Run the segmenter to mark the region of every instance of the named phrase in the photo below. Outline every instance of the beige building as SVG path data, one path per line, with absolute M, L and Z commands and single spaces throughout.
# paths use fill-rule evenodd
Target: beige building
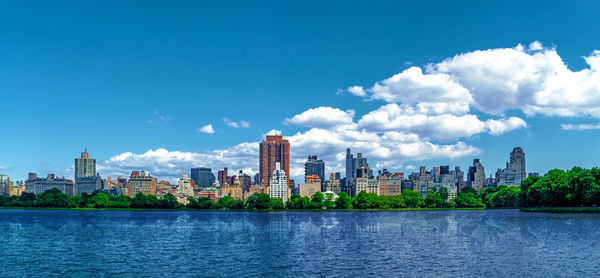
M 237 200 L 242 200 L 244 197 L 242 187 L 238 185 L 225 185 L 218 188 L 218 193 L 220 198 L 224 197 L 225 196 L 230 196 Z
M 378 180 L 376 179 L 364 178 L 356 178 L 356 192 L 357 194 L 361 192 L 361 191 L 365 191 L 368 193 L 374 193 L 378 195 L 380 193 Z
M 316 192 L 320 192 L 321 191 L 321 187 L 320 183 L 306 183 L 302 184 L 298 184 L 298 190 L 299 194 L 303 197 L 312 197 Z
M 155 178 L 150 175 L 151 174 L 144 171 L 139 172 L 135 171 L 133 172 L 127 184 L 127 187 L 129 196 L 133 198 L 138 192 L 142 192 L 143 194 L 150 195 L 157 195 L 157 182 Z
M 90 159 L 86 148 L 85 150 L 82 154 L 81 152 L 81 157 L 75 159 L 75 179 L 76 183 L 79 178 L 92 177 L 96 176 L 96 160 L 94 159 Z

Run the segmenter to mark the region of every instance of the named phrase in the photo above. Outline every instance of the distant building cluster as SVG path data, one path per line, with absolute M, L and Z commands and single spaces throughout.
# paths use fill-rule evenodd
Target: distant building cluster
M 281 198 L 285 203 L 293 193 L 309 197 L 318 192 L 337 194 L 344 191 L 352 197 L 362 191 L 379 195 L 392 196 L 399 195 L 405 190 L 412 190 L 420 193 L 423 197 L 432 192 L 446 192 L 449 200 L 453 198 L 465 187 L 471 187 L 478 191 L 487 187 L 500 185 L 517 186 L 528 176 L 526 171 L 525 154 L 521 147 L 515 147 L 510 154 L 506 167 L 497 170 L 494 177 L 486 178 L 484 167 L 480 159 L 475 158 L 465 174 L 458 165 L 451 170 L 449 165 L 436 166 L 430 169 L 422 165 L 417 172 L 406 175 L 402 172 L 391 172 L 386 169 L 378 170 L 376 176 L 369 165 L 368 160 L 362 153 L 352 154 L 351 149 L 346 149 L 345 175 L 342 179 L 340 172 L 331 172 L 327 177 L 325 163 L 315 155 L 308 155 L 304 168 L 304 182 L 297 185 L 290 177 L 290 143 L 280 135 L 268 135 L 259 145 L 259 172 L 252 177 L 240 171 L 232 176 L 226 167 L 217 171 L 216 179 L 211 168 L 201 167 L 191 168 L 189 173 L 183 173 L 176 183 L 165 181 L 159 181 L 145 170 L 132 171 L 129 177 L 103 178 L 96 171 L 96 160 L 90 157 L 86 149 L 75 161 L 74 181 L 50 174 L 43 178 L 38 177 L 37 173 L 30 173 L 26 181 L 12 183 L 7 175 L 0 175 L 0 195 L 20 195 L 24 192 L 39 194 L 49 189 L 56 188 L 69 195 L 90 194 L 96 190 L 116 196 L 123 195 L 132 197 L 139 193 L 155 195 L 161 197 L 167 194 L 172 194 L 183 204 L 187 203 L 189 197 L 206 197 L 216 201 L 225 196 L 230 196 L 236 199 L 243 199 L 255 193 L 267 193 L 273 198 Z M 529 176 L 539 176 L 539 173 L 529 173 Z

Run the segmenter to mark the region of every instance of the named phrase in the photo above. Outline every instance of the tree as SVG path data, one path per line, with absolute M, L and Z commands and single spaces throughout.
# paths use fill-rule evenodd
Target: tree
M 406 207 L 415 208 L 423 207 L 425 204 L 423 199 L 420 193 L 415 191 L 409 190 L 403 190 L 401 194 L 405 202 Z
M 440 190 L 439 195 L 442 199 L 444 202 L 448 201 L 449 196 L 448 189 L 447 187 L 441 187 Z
M 173 195 L 169 193 L 160 198 L 160 207 L 162 208 L 173 209 L 177 209 L 181 208 L 181 204 L 177 201 L 177 198 Z
M 360 193 L 355 196 L 353 201 L 352 202 L 353 207 L 358 209 L 362 209 L 379 208 L 380 204 L 379 199 L 377 195 L 373 193 L 368 193 L 365 191 L 361 191 Z
M 478 194 L 477 190 L 474 189 L 474 188 L 470 186 L 467 186 L 462 188 L 461 193 L 470 193 L 477 196 Z
M 109 199 L 107 195 L 103 193 L 98 193 L 89 198 L 87 207 L 100 208 L 106 207 L 108 200 Z
M 280 210 L 285 208 L 283 201 L 281 198 L 270 198 L 269 203 L 269 207 L 272 209 L 276 210 Z
M 270 207 L 270 197 L 268 194 L 264 193 L 256 193 L 247 198 L 249 199 L 247 200 L 248 208 L 250 209 L 269 209 Z
M 427 208 L 438 208 L 443 207 L 444 203 L 444 201 L 441 196 L 435 193 L 429 193 L 424 200 L 425 204 Z
M 142 193 L 143 192 L 138 192 L 133 198 L 131 202 L 131 207 L 134 208 L 146 208 L 148 204 L 148 200 L 147 196 Z M 81 195 L 83 197 L 85 193 Z
M 37 196 L 33 193 L 24 192 L 19 196 L 18 200 L 22 207 L 31 207 L 35 206 L 37 200 Z
M 69 207 L 69 198 L 67 194 L 63 193 L 57 188 L 52 188 L 42 193 L 37 196 L 37 206 L 44 207 L 56 207 L 65 208 Z
M 520 202 L 520 188 L 516 186 L 508 187 L 503 185 L 498 187 L 498 190 L 490 194 L 486 194 L 484 200 L 487 207 L 500 208 L 511 208 L 518 207 Z
M 312 202 L 320 203 L 323 202 L 324 198 L 324 197 L 323 193 L 322 193 L 318 191 L 314 193 L 311 199 Z
M 390 208 L 404 208 L 406 207 L 406 203 L 402 195 L 396 195 L 391 198 Z
M 308 197 L 303 197 L 297 194 L 292 194 L 290 198 L 291 199 L 286 202 L 288 209 L 310 209 L 312 205 L 312 203 Z
M 219 208 L 230 208 L 234 202 L 235 201 L 233 197 L 229 196 L 225 196 L 221 198 L 220 198 L 216 205 Z
M 352 203 L 351 205 L 352 200 L 349 195 L 345 192 L 340 192 L 339 194 L 338 192 L 338 197 L 335 202 L 335 208 L 338 209 L 351 209 L 352 207 Z
M 456 207 L 461 208 L 484 208 L 485 206 L 481 201 L 478 196 L 470 192 L 468 193 L 462 192 L 457 195 L 457 196 L 454 200 Z
M 83 201 L 80 195 L 75 195 L 71 197 L 69 201 L 69 207 L 80 207 Z

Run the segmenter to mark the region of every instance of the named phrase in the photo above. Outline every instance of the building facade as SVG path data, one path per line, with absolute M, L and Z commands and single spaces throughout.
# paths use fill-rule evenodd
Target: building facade
M 288 186 L 288 181 L 287 176 L 284 170 L 280 169 L 280 163 L 276 162 L 275 168 L 271 176 L 269 184 L 269 194 L 271 198 L 278 198 L 282 199 L 284 203 L 288 201 L 288 193 L 290 192 Z
M 212 171 L 211 168 L 207 168 L 200 167 L 196 168 L 191 168 L 191 178 L 194 182 L 196 186 L 201 187 L 212 187 L 215 182 L 215 177 L 213 173 L 212 175 Z
M 55 174 L 48 174 L 46 178 L 38 178 L 36 173 L 30 173 L 29 178 L 26 182 L 25 188 L 25 192 L 33 193 L 37 195 L 51 189 L 55 188 L 68 195 L 72 197 L 75 193 L 73 181 L 68 179 L 55 177 Z
M 318 183 L 305 183 L 303 184 L 299 184 L 298 187 L 298 194 L 302 196 L 303 197 L 311 197 L 317 192 L 321 192 L 321 185 Z
M 144 171 L 139 172 L 135 170 L 130 177 L 127 185 L 127 189 L 129 196 L 133 198 L 136 194 L 140 192 L 146 195 L 157 195 L 157 180 L 148 173 Z
M 81 152 L 81 157 L 75 159 L 75 179 L 76 183 L 79 178 L 93 177 L 96 176 L 96 160 L 94 159 L 89 158 L 89 155 L 86 148 L 82 154 Z
M 476 190 L 478 192 L 485 187 L 486 179 L 485 173 L 484 171 L 484 167 L 481 163 L 479 158 L 473 160 L 473 166 L 470 166 L 469 169 L 467 180 L 467 186 L 469 186 Z
M 386 173 L 379 175 L 377 179 L 379 184 L 379 195 L 391 196 L 400 195 L 402 191 L 402 182 L 404 178 L 403 173 L 385 174 Z
M 265 140 L 260 143 L 259 148 L 259 165 L 260 183 L 269 186 L 272 176 L 276 169 L 276 164 L 279 163 L 281 169 L 280 170 L 284 172 L 286 176 L 286 186 L 288 186 L 290 168 L 290 146 L 289 141 L 284 139 L 281 135 L 267 135 Z
M 520 147 L 515 147 L 511 153 L 510 154 L 510 162 L 509 162 L 512 167 L 518 175 L 521 181 L 524 181 L 527 177 L 525 158 L 525 153 L 524 153 L 522 148 Z
M 102 188 L 102 180 L 99 174 L 98 174 L 94 176 L 84 177 L 79 177 L 76 181 L 75 186 L 76 190 L 76 194 L 81 196 L 84 193 L 91 194 L 96 190 L 101 190 Z
M 308 156 L 308 158 L 306 162 L 305 163 L 305 177 L 316 175 L 320 178 L 321 184 L 326 181 L 325 180 L 325 164 L 323 160 L 318 159 L 316 155 L 312 156 Z M 304 181 L 307 182 L 309 181 Z
M 365 191 L 367 193 L 373 193 L 379 195 L 380 193 L 378 180 L 376 179 L 368 178 L 364 177 L 360 177 L 356 179 L 356 190 L 355 195 L 361 192 L 361 191 Z

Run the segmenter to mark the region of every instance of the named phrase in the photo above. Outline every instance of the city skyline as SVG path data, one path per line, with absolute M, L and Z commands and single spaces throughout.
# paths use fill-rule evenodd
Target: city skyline
M 505 152 L 518 145 L 528 152 L 527 171 L 544 173 L 553 168 L 568 169 L 576 165 L 589 168 L 599 165 L 595 155 L 600 148 L 592 143 L 600 138 L 597 107 L 600 102 L 600 40 L 595 33 L 600 23 L 589 19 L 585 28 L 574 26 L 574 18 L 594 18 L 591 11 L 600 9 L 599 3 L 552 4 L 541 13 L 531 13 L 529 8 L 548 3 L 510 1 L 501 3 L 480 3 L 468 5 L 479 12 L 473 13 L 458 4 L 440 3 L 431 7 L 425 3 L 383 3 L 367 7 L 358 4 L 308 3 L 301 7 L 288 3 L 275 7 L 261 3 L 236 5 L 189 3 L 189 7 L 131 5 L 115 11 L 109 4 L 99 3 L 90 10 L 86 3 L 48 5 L 44 11 L 31 11 L 24 3 L 1 3 L 3 26 L 20 26 L 19 31 L 9 29 L 2 31 L 0 89 L 3 93 L 2 125 L 7 134 L 0 139 L 0 173 L 9 175 L 13 180 L 26 180 L 28 172 L 49 173 L 74 179 L 72 159 L 85 148 L 93 151 L 97 170 L 102 176 L 127 176 L 133 170 L 144 169 L 162 179 L 173 180 L 193 167 L 230 168 L 233 174 L 241 169 L 252 176 L 258 171 L 259 142 L 274 129 L 290 141 L 290 179 L 301 181 L 307 155 L 316 155 L 325 162 L 325 172 L 344 172 L 346 147 L 369 158 L 371 168 L 411 173 L 421 165 L 460 165 L 464 172 L 475 157 L 482 159 L 488 175 L 505 166 Z M 497 24 L 493 19 L 511 18 L 532 28 L 523 29 L 513 24 Z M 564 39 L 573 36 L 579 40 Z

